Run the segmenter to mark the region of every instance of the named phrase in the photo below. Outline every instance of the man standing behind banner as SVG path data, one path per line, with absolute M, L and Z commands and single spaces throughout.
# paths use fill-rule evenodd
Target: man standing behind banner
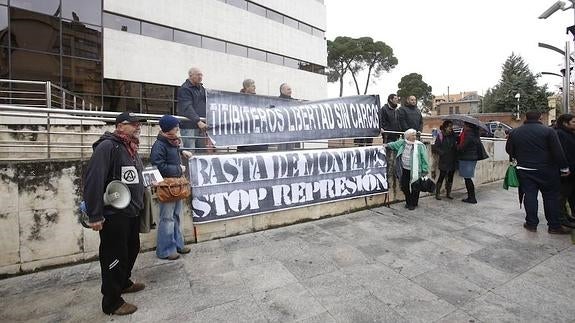
M 412 95 L 407 98 L 406 104 L 401 106 L 397 111 L 398 119 L 401 131 L 406 131 L 409 129 L 414 129 L 420 134 L 423 128 L 423 118 L 421 113 L 417 107 L 417 100 L 415 96 Z
M 139 215 L 144 205 L 144 189 L 142 173 L 143 165 L 138 153 L 141 120 L 131 113 L 125 112 L 116 117 L 116 130 L 112 133 L 107 132 L 97 141 L 93 145 L 94 152 L 87 166 L 84 182 L 83 194 L 89 218 L 89 226 L 95 231 L 99 231 L 100 241 L 99 252 L 102 280 L 101 291 L 103 295 L 102 304 L 102 311 L 107 314 L 125 315 L 133 313 L 138 309 L 135 305 L 125 302 L 121 294 L 138 292 L 144 289 L 145 285 L 141 283 L 135 283 L 130 280 L 131 272 L 140 249 L 139 229 L 140 225 Z M 131 196 L 130 202 L 126 208 L 120 209 L 104 205 L 103 196 L 109 183 L 114 180 L 119 180 L 129 188 Z
M 282 83 L 280 86 L 280 93 L 279 98 L 281 98 L 289 100 L 294 100 L 292 97 L 292 89 L 290 85 L 286 83 Z M 283 144 L 278 144 L 277 147 L 278 150 L 281 151 L 291 150 L 295 148 L 299 148 L 299 143 L 285 143 Z
M 401 131 L 398 118 L 398 113 L 397 109 L 399 100 L 399 97 L 395 94 L 390 94 L 388 97 L 387 102 L 379 111 L 379 121 L 380 129 L 384 144 L 395 141 L 399 139 L 400 134 L 390 133 L 386 133 L 383 131 L 394 131 L 399 132 Z
M 188 72 L 188 78 L 177 91 L 177 114 L 190 120 L 181 121 L 180 128 L 183 139 L 184 148 L 196 148 L 196 153 L 206 153 L 206 137 L 207 125 L 205 121 L 206 115 L 206 91 L 202 84 L 203 74 L 201 70 L 195 67 L 191 67 Z
M 255 81 L 252 79 L 245 79 L 242 84 L 242 88 L 239 93 L 254 95 L 256 94 L 255 89 L 256 91 Z M 268 145 L 251 145 L 249 146 L 238 146 L 237 149 L 238 152 L 244 152 L 263 151 L 267 151 L 268 149 Z

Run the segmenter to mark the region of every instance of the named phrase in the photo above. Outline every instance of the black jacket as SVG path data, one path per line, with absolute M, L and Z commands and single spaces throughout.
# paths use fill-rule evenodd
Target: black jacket
M 401 131 L 400 127 L 396 108 L 389 106 L 389 104 L 385 104 L 379 111 L 379 125 L 380 129 L 383 129 L 389 131 Z M 385 133 L 387 134 L 383 134 L 384 141 L 387 143 L 388 142 L 396 141 L 401 136 L 398 134 Z
M 156 140 L 152 147 L 151 151 L 150 160 L 151 164 L 157 167 L 162 177 L 182 177 L 181 160 L 180 153 L 178 147 L 172 145 L 167 138 L 161 135 L 158 135 Z
M 528 120 L 521 126 L 512 130 L 509 135 L 506 146 L 506 150 L 510 157 L 516 159 L 518 163 L 517 165 L 528 168 L 539 169 L 546 167 L 559 168 L 568 168 L 567 160 L 564 153 L 555 130 L 544 125 L 538 121 L 532 121 Z
M 452 171 L 456 169 L 457 159 L 457 139 L 456 134 L 452 133 L 448 135 L 442 134 L 441 139 L 438 135 L 432 147 L 432 151 L 438 155 L 439 159 L 438 164 L 438 168 L 442 171 Z
M 399 122 L 400 130 L 405 131 L 409 129 L 413 129 L 417 131 L 422 131 L 423 127 L 423 118 L 421 113 L 417 107 L 410 107 L 402 106 L 397 109 L 397 115 Z
M 569 166 L 569 169 L 571 173 L 570 177 L 575 177 L 575 133 L 565 130 L 559 127 L 556 131 L 560 142 L 562 147 Z
M 177 114 L 191 120 L 189 121 L 185 120 L 180 122 L 180 128 L 187 129 L 197 129 L 198 127 L 197 123 L 200 121 L 200 118 L 206 118 L 206 94 L 205 89 L 202 84 L 193 86 L 188 78 L 177 91 Z
M 88 164 L 85 175 L 84 182 L 83 194 L 87 209 L 90 222 L 96 222 L 100 221 L 106 217 L 113 216 L 120 214 L 130 217 L 136 217 L 143 208 L 143 200 L 144 188 L 142 174 L 143 165 L 142 162 L 137 154 L 132 158 L 121 140 L 108 131 L 100 139 L 93 144 L 93 154 Z M 129 205 L 124 209 L 120 210 L 116 209 L 111 206 L 104 206 L 103 196 L 107 186 L 113 180 L 120 180 L 128 186 L 131 194 L 131 200 Z
M 474 161 L 472 160 L 481 160 L 485 159 L 489 157 L 486 152 L 484 147 L 480 139 L 479 132 L 478 130 L 472 130 L 465 132 L 463 142 L 464 143 L 460 143 L 458 138 L 457 148 L 458 158 L 460 160 Z

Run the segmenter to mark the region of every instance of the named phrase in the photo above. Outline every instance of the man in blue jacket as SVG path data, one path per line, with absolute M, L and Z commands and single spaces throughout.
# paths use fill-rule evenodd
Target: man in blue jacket
M 205 120 L 206 116 L 206 91 L 202 84 L 203 74 L 199 68 L 193 67 L 188 72 L 188 78 L 177 91 L 177 114 L 190 119 L 181 122 L 180 129 L 183 140 L 184 148 L 197 148 L 196 153 L 206 153 L 206 140 L 205 136 L 207 129 L 207 125 Z
M 519 192 L 524 195 L 524 200 L 526 215 L 525 229 L 532 232 L 536 232 L 539 221 L 538 214 L 538 192 L 541 191 L 543 199 L 545 216 L 548 223 L 548 234 L 569 234 L 570 231 L 561 227 L 559 219 L 559 206 L 560 176 L 569 176 L 569 170 L 567 161 L 556 132 L 551 128 L 547 127 L 540 122 L 541 113 L 534 111 L 526 112 L 526 120 L 523 125 L 511 131 L 506 144 L 506 150 L 510 157 L 517 160 L 517 170 L 519 182 Z
M 83 193 L 89 219 L 89 225 L 93 230 L 98 231 L 100 236 L 99 257 L 102 280 L 101 291 L 103 295 L 102 304 L 102 311 L 107 314 L 124 315 L 133 313 L 138 309 L 135 305 L 125 302 L 121 294 L 138 292 L 145 288 L 144 284 L 130 281 L 131 272 L 140 249 L 139 230 L 139 216 L 143 206 L 144 187 L 142 173 L 143 165 L 138 153 L 140 130 L 142 120 L 131 113 L 125 112 L 116 117 L 116 128 L 113 133 L 107 132 L 97 141 L 93 145 L 94 151 L 87 167 L 85 175 Z M 112 180 L 119 180 L 129 188 L 131 196 L 130 202 L 125 209 L 117 209 L 109 205 L 104 205 L 103 197 L 107 186 Z

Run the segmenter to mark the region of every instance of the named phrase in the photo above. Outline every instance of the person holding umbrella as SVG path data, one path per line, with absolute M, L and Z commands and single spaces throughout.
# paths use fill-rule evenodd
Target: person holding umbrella
M 465 120 L 463 130 L 459 136 L 457 143 L 457 149 L 459 168 L 459 173 L 464 179 L 468 197 L 461 201 L 468 203 L 475 204 L 477 203 L 473 179 L 477 161 L 485 159 L 489 157 L 486 152 L 479 135 L 479 126 L 473 123 L 475 121 Z

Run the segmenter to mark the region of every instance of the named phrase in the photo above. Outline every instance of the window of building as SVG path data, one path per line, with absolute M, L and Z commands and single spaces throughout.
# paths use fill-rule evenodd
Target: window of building
M 267 53 L 267 61 L 270 63 L 281 65 L 285 64 L 284 63 L 284 57 L 281 56 L 276 54 L 271 53 Z
M 11 53 L 10 78 L 18 80 L 52 81 L 55 84 L 60 84 L 60 56 L 46 53 L 41 53 L 22 50 L 13 50 Z
M 460 112 L 459 106 L 456 106 L 455 109 L 455 114 L 459 114 Z
M 255 49 L 249 48 L 248 49 L 248 58 L 250 58 L 266 62 L 266 53 L 263 51 Z
M 62 17 L 68 19 L 72 21 L 88 23 L 96 25 L 101 26 L 101 15 L 102 3 L 101 1 L 87 0 L 62 0 Z
M 223 41 L 207 37 L 202 37 L 202 48 L 222 52 L 226 52 L 226 45 Z
M 311 26 L 301 22 L 299 22 L 299 24 L 298 29 L 307 33 L 312 34 L 313 34 L 312 28 Z
M 92 26 L 75 22 L 69 22 L 62 20 L 62 52 L 64 55 L 80 57 L 99 60 L 102 56 L 102 38 L 101 27 Z
M 242 9 L 247 10 L 247 1 L 243 0 L 227 0 L 227 3 L 231 5 Z
M 247 47 L 230 43 L 227 43 L 226 45 L 227 47 L 226 52 L 230 54 L 245 57 L 247 57 Z
M 292 68 L 299 69 L 300 67 L 300 62 L 297 60 L 291 58 L 285 57 L 284 58 L 284 66 L 290 67 Z
M 313 64 L 306 62 L 304 62 L 302 61 L 299 66 L 299 69 L 311 72 L 313 71 Z
M 142 112 L 150 114 L 157 114 L 161 115 L 166 114 L 174 114 L 174 102 L 172 101 L 161 100 L 143 99 L 142 102 Z
M 140 99 L 129 98 L 123 97 L 108 97 L 104 96 L 103 101 L 103 106 L 105 111 L 124 112 L 124 111 L 135 112 L 140 112 Z
M 146 83 L 142 83 L 142 98 L 148 98 L 168 100 L 174 100 L 174 91 L 172 86 L 161 85 Z
M 17 8 L 10 8 L 10 19 L 12 39 L 11 47 L 21 48 L 45 52 L 60 53 L 60 21 L 58 18 Z
M 7 0 L 0 0 L 0 5 L 7 5 Z
M 450 115 L 453 114 L 453 108 L 451 105 L 449 108 L 449 113 Z
M 298 27 L 298 21 L 294 19 L 290 18 L 286 16 L 284 16 L 284 24 L 285 24 L 289 26 L 297 29 Z
M 313 70 L 311 70 L 315 73 L 320 74 L 325 74 L 325 67 L 324 67 L 320 65 L 313 64 Z
M 266 9 L 263 7 L 254 3 L 248 2 L 247 6 L 247 10 L 251 12 L 261 16 L 266 17 Z
M 44 14 L 55 17 L 60 17 L 60 0 L 44 0 L 40 1 L 36 0 L 11 0 L 10 5 L 12 7 L 20 8 L 35 12 Z
M 105 79 L 103 83 L 103 91 L 104 95 L 111 96 L 137 97 L 141 97 L 141 84 L 138 82 L 134 82 L 119 80 L 109 79 Z
M 324 31 L 321 30 L 314 27 L 313 26 L 313 31 L 312 31 L 314 36 L 321 37 L 321 38 L 325 37 L 325 35 Z
M 201 47 L 201 36 L 194 34 L 177 30 L 174 30 L 174 41 L 179 43 L 197 47 Z
M 132 33 L 140 34 L 140 21 L 133 19 L 128 18 L 110 14 L 104 12 L 103 19 L 103 23 L 104 27 L 110 28 L 112 29 L 119 30 Z
M 98 94 L 102 92 L 102 67 L 100 61 L 89 60 L 77 58 L 66 57 L 62 57 L 62 87 L 75 93 L 94 93 Z
M 8 12 L 7 7 L 1 6 L 0 7 L 0 37 L 3 38 L 8 37 L 3 34 L 6 33 L 7 33 L 8 23 Z M 1 46 L 1 42 L 0 44 Z
M 165 40 L 170 41 L 174 40 L 173 39 L 173 29 L 154 24 L 151 24 L 146 22 L 142 22 L 141 25 L 141 34 L 143 35 Z
M 267 9 L 266 14 L 267 18 L 271 19 L 272 20 L 276 21 L 283 24 L 283 20 L 284 16 L 274 11 Z

